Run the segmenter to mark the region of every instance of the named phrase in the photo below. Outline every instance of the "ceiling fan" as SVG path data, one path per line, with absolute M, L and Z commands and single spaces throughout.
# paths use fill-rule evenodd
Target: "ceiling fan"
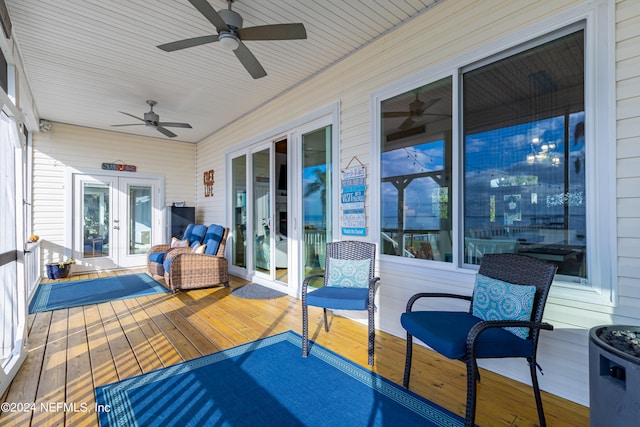
M 125 124 L 111 125 L 115 127 L 144 125 L 149 128 L 154 128 L 168 137 L 172 138 L 178 136 L 165 127 L 192 128 L 190 124 L 186 123 L 164 122 L 159 122 L 159 115 L 154 112 L 153 107 L 158 103 L 153 100 L 147 100 L 146 102 L 150 107 L 150 111 L 145 113 L 144 114 L 144 119 L 136 116 L 132 114 L 120 111 L 120 113 L 124 114 L 144 122 L 144 123 Z
M 411 128 L 412 125 L 422 117 L 427 115 L 438 116 L 442 116 L 451 117 L 447 114 L 427 113 L 425 112 L 442 98 L 437 98 L 424 102 L 419 99 L 419 90 L 415 91 L 416 96 L 414 101 L 409 104 L 409 111 L 393 112 L 383 112 L 383 118 L 387 118 L 408 117 L 400 124 L 399 129 L 404 130 Z
M 226 50 L 232 50 L 241 63 L 254 79 L 265 77 L 267 73 L 254 55 L 242 41 L 285 40 L 304 39 L 308 38 L 303 23 L 275 24 L 242 28 L 243 20 L 239 14 L 231 10 L 231 5 L 234 0 L 227 0 L 228 8 L 216 12 L 206 0 L 188 0 L 216 29 L 218 35 L 206 35 L 164 44 L 157 46 L 159 49 L 169 52 L 215 42 L 219 42 Z

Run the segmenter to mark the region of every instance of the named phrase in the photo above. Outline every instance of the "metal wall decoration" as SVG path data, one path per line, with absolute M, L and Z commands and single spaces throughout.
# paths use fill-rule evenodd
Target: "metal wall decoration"
M 214 193 L 213 192 L 213 186 L 215 181 L 214 176 L 215 172 L 212 168 L 212 170 L 206 171 L 204 173 L 204 196 L 207 197 L 212 197 Z
M 137 171 L 137 167 L 134 165 L 130 165 L 121 163 L 117 163 L 121 161 L 116 161 L 112 163 L 102 163 L 101 168 L 104 170 L 116 171 L 135 172 Z

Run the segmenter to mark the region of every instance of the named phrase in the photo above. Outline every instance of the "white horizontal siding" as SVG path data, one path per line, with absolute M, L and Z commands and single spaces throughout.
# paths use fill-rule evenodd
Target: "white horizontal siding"
M 370 122 L 369 95 L 380 88 L 465 54 L 496 39 L 515 33 L 519 28 L 560 13 L 581 2 L 576 1 L 540 2 L 497 1 L 493 2 L 450 1 L 442 3 L 427 13 L 411 21 L 307 82 L 206 139 L 198 145 L 198 174 L 202 172 L 204 163 L 219 164 L 215 159 L 221 149 L 229 149 L 332 103 L 340 102 L 340 158 L 337 164 L 342 168 L 355 156 L 369 167 Z M 617 307 L 613 307 L 551 299 L 544 317 L 556 326 L 556 330 L 544 334 L 540 346 L 539 357 L 546 374 L 540 378 L 543 389 L 588 406 L 588 330 L 595 325 L 617 322 L 640 324 L 640 273 L 638 256 L 640 221 L 640 110 L 636 107 L 640 101 L 640 46 L 639 3 L 632 0 L 618 1 L 616 10 L 617 46 L 616 51 L 618 163 L 617 184 L 619 271 L 618 291 L 620 296 Z M 410 294 L 427 289 L 471 293 L 473 275 L 463 272 L 433 270 L 419 264 L 390 262 L 384 259 L 379 262 L 382 284 L 378 296 L 378 328 L 402 336 L 404 332 L 398 323 Z M 520 363 L 488 363 L 483 365 L 508 376 L 529 383 L 528 370 Z M 223 204 L 210 202 L 202 208 L 208 216 L 221 217 L 223 212 L 209 212 L 209 209 L 224 209 Z M 376 207 L 367 205 L 367 219 Z M 376 240 L 376 235 L 366 238 Z
M 194 164 L 196 147 L 192 144 L 172 142 L 164 139 L 149 138 L 62 124 L 54 123 L 49 133 L 37 133 L 33 135 L 33 215 L 34 233 L 42 238 L 42 263 L 60 260 L 65 252 L 65 197 L 71 197 L 71 189 L 65 189 L 65 172 L 67 168 L 100 170 L 102 163 L 122 163 L 136 165 L 137 173 L 152 174 L 165 177 L 165 196 L 164 205 L 168 205 L 177 200 L 183 200 L 192 207 L 196 201 Z

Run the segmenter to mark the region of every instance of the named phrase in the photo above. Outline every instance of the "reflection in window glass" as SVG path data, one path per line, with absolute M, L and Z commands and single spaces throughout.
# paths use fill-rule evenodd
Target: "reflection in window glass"
M 452 81 L 450 77 L 407 92 L 381 102 L 382 127 L 381 150 L 381 250 L 383 254 L 448 262 L 452 262 L 451 225 L 451 181 Z
M 559 265 L 558 274 L 576 278 L 586 278 L 586 238 L 584 112 L 584 31 L 580 31 L 464 73 L 462 77 L 464 155 L 464 263 L 479 264 L 483 254 L 508 252 L 519 253 L 548 260 Z

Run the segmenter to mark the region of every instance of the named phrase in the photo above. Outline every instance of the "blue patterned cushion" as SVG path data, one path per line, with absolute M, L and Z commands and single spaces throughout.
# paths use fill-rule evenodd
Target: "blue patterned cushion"
M 522 320 L 527 321 L 531 320 L 532 311 L 536 288 L 535 286 L 517 285 L 502 281 L 478 274 L 476 278 L 476 281 L 472 305 L 472 311 L 473 315 L 484 320 Z M 523 339 L 527 339 L 529 332 L 529 328 L 519 328 L 509 327 L 504 329 Z
M 365 288 L 369 287 L 369 277 L 370 261 L 369 259 L 359 260 L 347 260 L 331 258 L 329 260 L 329 267 L 327 285 L 325 286 L 336 287 Z

